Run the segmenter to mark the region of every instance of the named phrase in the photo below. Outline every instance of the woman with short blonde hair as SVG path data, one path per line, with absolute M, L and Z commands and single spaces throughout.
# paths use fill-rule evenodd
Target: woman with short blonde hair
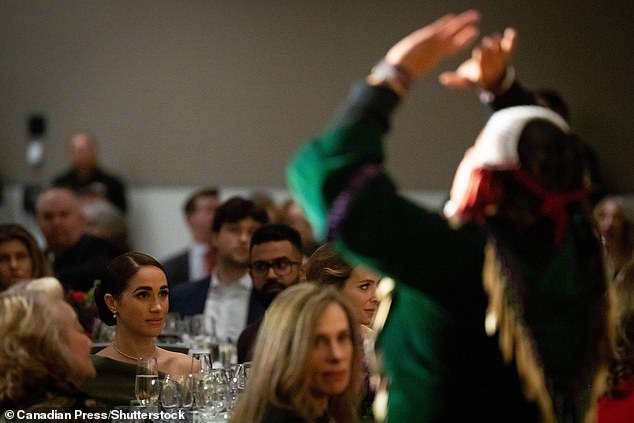
M 95 370 L 90 359 L 90 341 L 84 334 L 71 307 L 61 300 L 39 290 L 13 289 L 0 294 L 0 386 L 0 409 L 25 409 L 53 401 L 54 408 L 78 408 L 82 405 L 76 402 L 83 398 L 76 387 L 84 381 L 94 377 Z
M 284 290 L 271 305 L 267 311 L 256 342 L 252 372 L 245 392 L 235 410 L 231 421 L 260 423 L 278 421 L 309 422 L 331 421 L 349 423 L 357 420 L 357 407 L 360 396 L 359 389 L 361 356 L 359 327 L 352 309 L 335 289 L 320 287 L 311 283 L 302 283 Z

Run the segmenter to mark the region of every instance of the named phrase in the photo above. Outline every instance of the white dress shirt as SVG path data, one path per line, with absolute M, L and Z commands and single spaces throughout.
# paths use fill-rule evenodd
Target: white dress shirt
M 224 341 L 231 340 L 234 344 L 247 323 L 250 296 L 252 287 L 252 281 L 248 271 L 239 279 L 228 284 L 222 283 L 218 280 L 217 272 L 212 272 L 209 290 L 204 312 L 207 322 L 211 322 L 211 318 L 215 324 L 215 332 L 219 341 Z
M 204 243 L 195 243 L 190 247 L 189 262 L 190 280 L 198 280 L 210 275 L 206 268 L 205 256 L 209 248 L 208 244 Z

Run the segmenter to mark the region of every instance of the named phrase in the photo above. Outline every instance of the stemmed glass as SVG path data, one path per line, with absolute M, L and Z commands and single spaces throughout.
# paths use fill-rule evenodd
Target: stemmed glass
M 211 372 L 210 377 L 212 385 L 212 403 L 213 411 L 215 416 L 221 416 L 229 411 L 227 409 L 230 392 L 229 381 L 227 380 L 226 371 L 223 369 L 213 369 Z
M 195 382 L 193 374 L 189 374 L 180 377 L 179 381 L 179 385 L 181 394 L 181 406 L 185 408 L 190 408 L 193 406 L 195 389 Z
M 192 359 L 191 372 L 194 373 L 207 374 L 211 372 L 212 368 L 212 364 L 210 356 L 210 353 L 206 352 L 192 352 Z
M 181 404 L 181 390 L 178 384 L 170 375 L 166 375 L 165 379 L 161 382 L 160 402 L 161 406 L 165 409 L 169 409 L 177 407 Z
M 227 406 L 230 412 L 237 403 L 241 394 L 243 393 L 246 388 L 247 380 L 250 372 L 251 362 L 237 364 L 232 366 L 229 372 L 229 393 L 227 402 Z
M 237 387 L 240 393 L 242 393 L 246 387 L 247 381 L 251 371 L 251 362 L 245 362 L 240 364 L 239 363 L 235 378 L 236 376 Z
M 157 361 L 155 357 L 149 358 L 141 358 L 137 361 L 135 385 L 135 395 L 140 404 L 144 406 L 157 404 L 160 390 L 158 369 L 157 366 Z

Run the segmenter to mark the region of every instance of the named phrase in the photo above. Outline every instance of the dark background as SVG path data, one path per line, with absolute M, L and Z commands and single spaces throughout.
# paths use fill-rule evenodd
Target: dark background
M 599 154 L 608 184 L 618 191 L 634 191 L 631 161 L 634 151 L 631 128 L 634 104 L 631 64 L 634 49 L 632 1 L 515 1 L 295 0 L 291 1 L 45 0 L 0 0 L 0 178 L 9 183 L 43 182 L 66 166 L 65 139 L 74 128 L 90 128 L 100 140 L 102 161 L 134 186 L 155 185 L 284 186 L 284 166 L 302 139 L 320 132 L 354 80 L 363 78 L 373 64 L 402 36 L 445 13 L 475 7 L 483 13 L 482 32 L 500 31 L 508 25 L 516 27 L 520 36 L 515 61 L 518 77 L 529 87 L 557 87 L 571 105 L 573 127 Z M 437 84 L 435 75 L 415 87 L 398 114 L 388 146 L 389 168 L 405 189 L 446 190 L 464 150 L 473 140 L 486 116 L 474 93 L 446 91 Z M 33 112 L 47 115 L 46 163 L 39 169 L 30 169 L 25 162 L 28 116 Z M 447 69 L 460 62 L 458 58 L 442 68 Z

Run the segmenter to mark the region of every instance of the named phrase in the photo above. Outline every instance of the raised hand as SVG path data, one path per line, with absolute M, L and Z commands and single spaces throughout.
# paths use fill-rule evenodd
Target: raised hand
M 439 77 L 440 83 L 448 87 L 457 89 L 477 87 L 489 91 L 495 91 L 503 80 L 510 63 L 511 57 L 515 47 L 517 34 L 513 28 L 507 28 L 504 32 L 503 37 L 499 34 L 494 34 L 483 38 L 479 46 L 473 49 L 471 58 L 462 63 L 455 71 L 447 72 L 442 73 Z
M 473 42 L 479 34 L 478 24 L 480 16 L 476 10 L 470 10 L 457 15 L 447 15 L 405 37 L 398 42 L 389 50 L 384 59 L 388 63 L 404 70 L 413 79 L 420 78 L 431 72 L 436 65 L 446 58 L 461 51 Z

